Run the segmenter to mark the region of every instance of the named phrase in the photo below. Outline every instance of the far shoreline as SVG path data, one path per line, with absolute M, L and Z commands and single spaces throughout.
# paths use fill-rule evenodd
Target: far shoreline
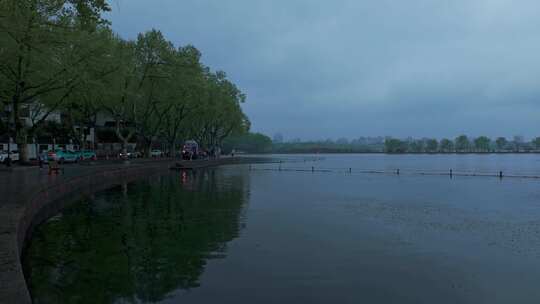
M 296 151 L 294 152 L 279 152 L 257 153 L 252 153 L 238 154 L 238 156 L 245 155 L 280 155 L 303 154 L 366 154 L 374 154 L 397 155 L 453 155 L 477 155 L 500 154 L 508 155 L 511 154 L 540 154 L 540 151 L 513 152 L 408 152 L 398 153 L 382 152 L 372 151 L 368 152 L 350 151 L 325 151 L 321 152 L 305 151 Z

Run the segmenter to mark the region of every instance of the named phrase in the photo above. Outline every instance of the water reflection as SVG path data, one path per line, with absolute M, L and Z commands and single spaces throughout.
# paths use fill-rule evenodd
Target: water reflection
M 221 171 L 208 170 L 196 172 L 186 172 L 121 186 L 99 194 L 94 197 L 75 204 L 37 229 L 24 258 L 25 271 L 31 292 L 35 303 L 109 303 L 158 302 L 166 298 L 168 294 L 179 289 L 189 289 L 199 286 L 199 279 L 209 259 L 221 258 L 226 255 L 227 243 L 238 236 L 242 226 L 242 209 L 247 200 L 246 175 L 236 175 Z

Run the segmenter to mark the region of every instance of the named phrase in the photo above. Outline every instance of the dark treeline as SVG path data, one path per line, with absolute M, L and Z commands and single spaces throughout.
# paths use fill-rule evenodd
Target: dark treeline
M 540 137 L 534 139 L 528 142 L 524 140 L 521 136 L 516 136 L 511 139 L 500 137 L 492 139 L 485 136 L 473 137 L 469 137 L 464 134 L 453 139 L 444 138 L 439 140 L 432 138 L 428 138 L 416 139 L 412 138 L 404 139 L 398 139 L 390 137 L 363 137 L 352 140 L 342 138 L 334 141 L 330 139 L 318 141 L 302 141 L 298 139 L 287 142 L 284 142 L 281 137 L 272 141 L 268 138 L 258 141 L 266 144 L 262 145 L 256 145 L 250 140 L 246 137 L 238 137 L 238 139 L 243 139 L 241 146 L 237 141 L 236 146 L 250 147 L 249 152 L 265 153 L 269 152 L 274 153 L 498 153 L 521 152 L 536 152 L 540 151 Z M 265 147 L 262 149 L 254 149 L 257 147 Z
M 224 140 L 223 145 L 223 151 L 226 153 L 230 153 L 234 150 L 239 152 L 250 153 L 268 153 L 272 152 L 272 140 L 267 136 L 263 134 L 259 133 L 248 133 L 239 135 L 235 136 L 231 136 Z
M 62 130 L 69 130 L 68 138 L 84 147 L 87 130 L 95 127 L 99 115 L 105 115 L 115 122 L 113 129 L 118 139 L 124 146 L 135 139 L 147 152 L 156 141 L 167 145 L 173 154 L 178 144 L 185 139 L 196 139 L 204 147 L 219 145 L 231 134 L 241 134 L 248 131 L 250 124 L 239 105 L 246 100 L 244 94 L 220 71 L 214 72 L 200 62 L 201 54 L 194 46 L 176 46 L 165 38 L 159 30 L 152 30 L 139 34 L 135 40 L 122 39 L 111 30 L 109 22 L 102 18 L 102 13 L 111 10 L 106 0 L 2 0 L 0 4 L 0 100 L 4 109 L 0 126 L 1 135 L 8 135 L 18 144 L 22 161 L 27 160 L 26 144 L 41 136 L 44 130 L 50 130 L 50 116 L 62 113 Z
M 382 151 L 383 144 L 374 144 L 376 143 L 369 144 L 350 142 L 343 142 L 327 140 L 323 141 L 308 141 L 304 142 L 300 141 L 281 143 L 274 142 L 272 146 L 272 152 L 275 153 L 317 153 L 376 153 Z
M 440 140 L 431 138 L 402 140 L 393 138 L 386 138 L 384 144 L 384 152 L 391 153 L 486 153 L 525 152 L 535 152 L 540 151 L 540 136 L 527 143 L 521 136 L 515 136 L 511 141 L 504 137 L 499 137 L 494 140 L 485 136 L 481 136 L 474 138 L 470 138 L 465 135 L 461 135 L 453 139 L 444 138 Z

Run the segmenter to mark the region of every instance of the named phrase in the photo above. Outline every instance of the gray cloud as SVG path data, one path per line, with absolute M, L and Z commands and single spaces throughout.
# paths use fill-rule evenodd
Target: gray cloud
M 475 1 L 465 0 L 443 1 L 425 0 L 400 1 L 380 0 L 353 1 L 277 0 L 270 1 L 164 0 L 155 1 L 131 0 L 115 0 L 110 18 L 114 27 L 123 37 L 133 38 L 139 32 L 154 28 L 160 29 L 176 44 L 193 44 L 203 51 L 205 63 L 216 69 L 223 69 L 249 96 L 244 108 L 252 120 L 254 130 L 271 134 L 282 131 L 287 137 L 317 138 L 370 135 L 417 136 L 454 136 L 460 133 L 489 136 L 522 134 L 529 137 L 540 135 L 540 62 L 537 58 L 540 53 L 540 20 L 537 16 L 540 6 L 539 1 L 479 0 Z

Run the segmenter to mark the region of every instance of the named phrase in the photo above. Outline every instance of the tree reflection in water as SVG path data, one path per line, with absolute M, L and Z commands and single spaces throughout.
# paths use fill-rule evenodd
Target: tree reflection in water
M 35 303 L 116 303 L 159 302 L 174 290 L 195 288 L 208 260 L 225 257 L 227 243 L 237 237 L 242 225 L 242 209 L 247 200 L 246 179 L 248 175 L 234 174 L 230 171 L 218 169 L 194 172 L 183 172 L 155 178 L 115 188 L 74 204 L 36 229 L 24 258 L 25 273 Z

